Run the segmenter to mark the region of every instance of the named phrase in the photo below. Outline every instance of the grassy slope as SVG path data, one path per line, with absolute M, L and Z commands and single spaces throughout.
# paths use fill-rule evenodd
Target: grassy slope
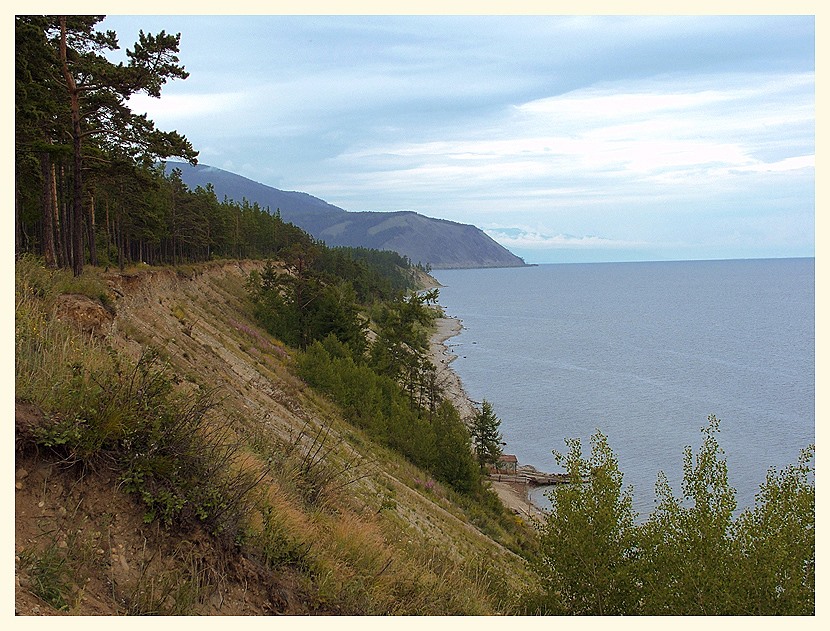
M 31 353 L 46 360 L 26 372 L 26 361 L 19 361 L 17 415 L 19 439 L 61 413 L 55 392 L 39 383 L 61 383 L 61 370 L 105 364 L 111 354 L 137 362 L 147 348 L 157 349 L 180 395 L 208 392 L 215 403 L 207 415 L 208 427 L 222 427 L 237 445 L 230 469 L 262 478 L 236 505 L 239 527 L 233 542 L 209 534 L 196 522 L 167 528 L 142 520 L 144 510 L 134 495 L 127 496 L 116 472 L 106 466 L 64 466 L 46 449 L 33 450 L 31 440 L 18 440 L 16 503 L 16 606 L 20 614 L 51 614 L 61 610 L 74 614 L 130 613 L 253 614 L 261 613 L 428 614 L 510 614 L 515 597 L 531 579 L 523 560 L 472 525 L 453 493 L 340 419 L 337 409 L 316 395 L 290 374 L 291 353 L 257 327 L 248 316 L 243 282 L 256 262 L 208 264 L 183 270 L 151 269 L 100 275 L 109 312 L 97 310 L 97 324 L 80 316 L 85 299 L 60 307 L 68 327 L 49 314 L 58 300 L 48 292 L 21 310 L 19 294 L 16 328 L 19 349 L 47 329 L 52 332 Z M 516 529 L 504 530 L 504 521 L 490 520 L 482 529 L 516 544 Z M 30 315 L 44 304 L 48 315 L 39 319 Z M 98 296 L 93 283 L 81 292 Z M 90 334 L 77 331 L 85 321 Z

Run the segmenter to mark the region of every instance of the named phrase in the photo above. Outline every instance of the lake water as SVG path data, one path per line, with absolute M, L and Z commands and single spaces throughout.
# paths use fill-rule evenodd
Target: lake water
M 656 474 L 663 471 L 679 496 L 684 446 L 691 445 L 696 454 L 709 413 L 721 419 L 719 442 L 726 454 L 731 485 L 737 489 L 739 508 L 750 507 L 769 466 L 780 468 L 796 461 L 800 450 L 815 441 L 815 331 L 814 258 L 748 260 L 544 265 L 509 269 L 442 270 L 432 272 L 442 285 L 439 301 L 448 315 L 462 319 L 464 331 L 447 342 L 458 358 L 452 364 L 473 401 L 489 400 L 500 419 L 507 452 L 544 471 L 559 471 L 550 450 L 566 451 L 565 438 L 579 437 L 587 454 L 592 433 L 601 429 L 617 456 L 626 486 L 634 485 L 634 509 L 644 518 L 653 511 Z M 532 496 L 541 506 L 548 503 L 539 489 Z

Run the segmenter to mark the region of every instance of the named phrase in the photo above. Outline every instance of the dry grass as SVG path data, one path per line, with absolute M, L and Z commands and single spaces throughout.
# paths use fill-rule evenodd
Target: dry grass
M 15 308 L 15 398 L 26 400 L 43 407 L 62 408 L 66 406 L 67 386 L 81 372 L 96 372 L 112 365 L 113 358 L 103 344 L 91 335 L 83 335 L 55 317 L 54 304 L 56 297 L 64 292 L 106 295 L 102 283 L 93 277 L 75 281 L 67 271 L 47 271 L 33 258 L 26 258 L 16 263 Z
M 118 305 L 117 329 L 124 338 L 101 340 L 81 333 L 51 316 L 51 304 L 68 279 L 42 269 L 32 260 L 17 264 L 16 313 L 16 395 L 49 411 L 69 413 L 91 383 L 88 374 L 111 384 L 130 375 L 129 362 L 112 348 L 161 346 L 175 373 L 187 378 L 174 388 L 185 401 L 196 392 L 221 388 L 221 395 L 205 416 L 203 431 L 223 438 L 214 445 L 223 464 L 214 468 L 216 486 L 234 490 L 233 515 L 222 515 L 231 539 L 166 527 L 165 546 L 134 543 L 133 574 L 120 580 L 117 589 L 95 595 L 118 613 L 202 614 L 218 612 L 278 610 L 293 613 L 434 615 L 511 613 L 514 595 L 531 579 L 524 562 L 473 527 L 453 493 L 436 483 L 427 484 L 430 476 L 343 421 L 334 405 L 309 391 L 289 370 L 291 358 L 278 342 L 257 328 L 240 308 L 245 302 L 243 285 L 226 266 L 213 265 L 165 280 L 171 286 L 164 296 L 147 291 L 146 305 L 132 296 L 129 308 Z M 39 572 L 57 595 L 52 606 L 73 613 L 84 613 L 77 603 L 89 573 L 107 574 L 107 569 L 55 554 L 57 549 L 46 544 L 21 556 L 29 576 Z M 179 323 L 182 317 L 197 323 L 188 334 Z M 94 282 L 82 290 L 96 296 L 103 285 Z M 256 480 L 250 491 L 236 481 Z M 155 317 L 153 328 L 146 326 L 148 313 Z

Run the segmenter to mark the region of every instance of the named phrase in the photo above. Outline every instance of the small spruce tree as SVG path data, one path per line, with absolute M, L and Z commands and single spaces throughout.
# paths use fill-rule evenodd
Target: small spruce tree
M 496 464 L 502 452 L 502 436 L 498 429 L 502 421 L 496 416 L 490 403 L 485 399 L 482 403 L 481 410 L 475 415 L 471 431 L 474 449 L 479 467 L 483 472 L 487 464 Z

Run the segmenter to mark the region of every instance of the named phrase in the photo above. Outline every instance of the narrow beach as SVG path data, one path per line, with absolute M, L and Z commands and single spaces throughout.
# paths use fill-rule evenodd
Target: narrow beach
M 457 373 L 451 368 L 451 364 L 457 357 L 452 351 L 447 341 L 461 333 L 463 327 L 460 319 L 449 317 L 441 317 L 436 320 L 436 330 L 432 336 L 430 350 L 433 363 L 436 367 L 438 383 L 447 397 L 459 411 L 465 422 L 469 422 L 477 411 L 473 403 L 468 396 Z
M 462 417 L 468 424 L 478 410 L 465 391 L 462 381 L 451 365 L 457 357 L 448 341 L 459 334 L 463 328 L 462 321 L 453 317 L 441 317 L 436 320 L 436 329 L 432 336 L 430 349 L 432 361 L 436 368 L 438 382 L 447 397 L 459 411 Z M 543 519 L 544 511 L 530 500 L 528 494 L 529 486 L 505 482 L 490 480 L 493 489 L 508 509 L 526 518 Z

